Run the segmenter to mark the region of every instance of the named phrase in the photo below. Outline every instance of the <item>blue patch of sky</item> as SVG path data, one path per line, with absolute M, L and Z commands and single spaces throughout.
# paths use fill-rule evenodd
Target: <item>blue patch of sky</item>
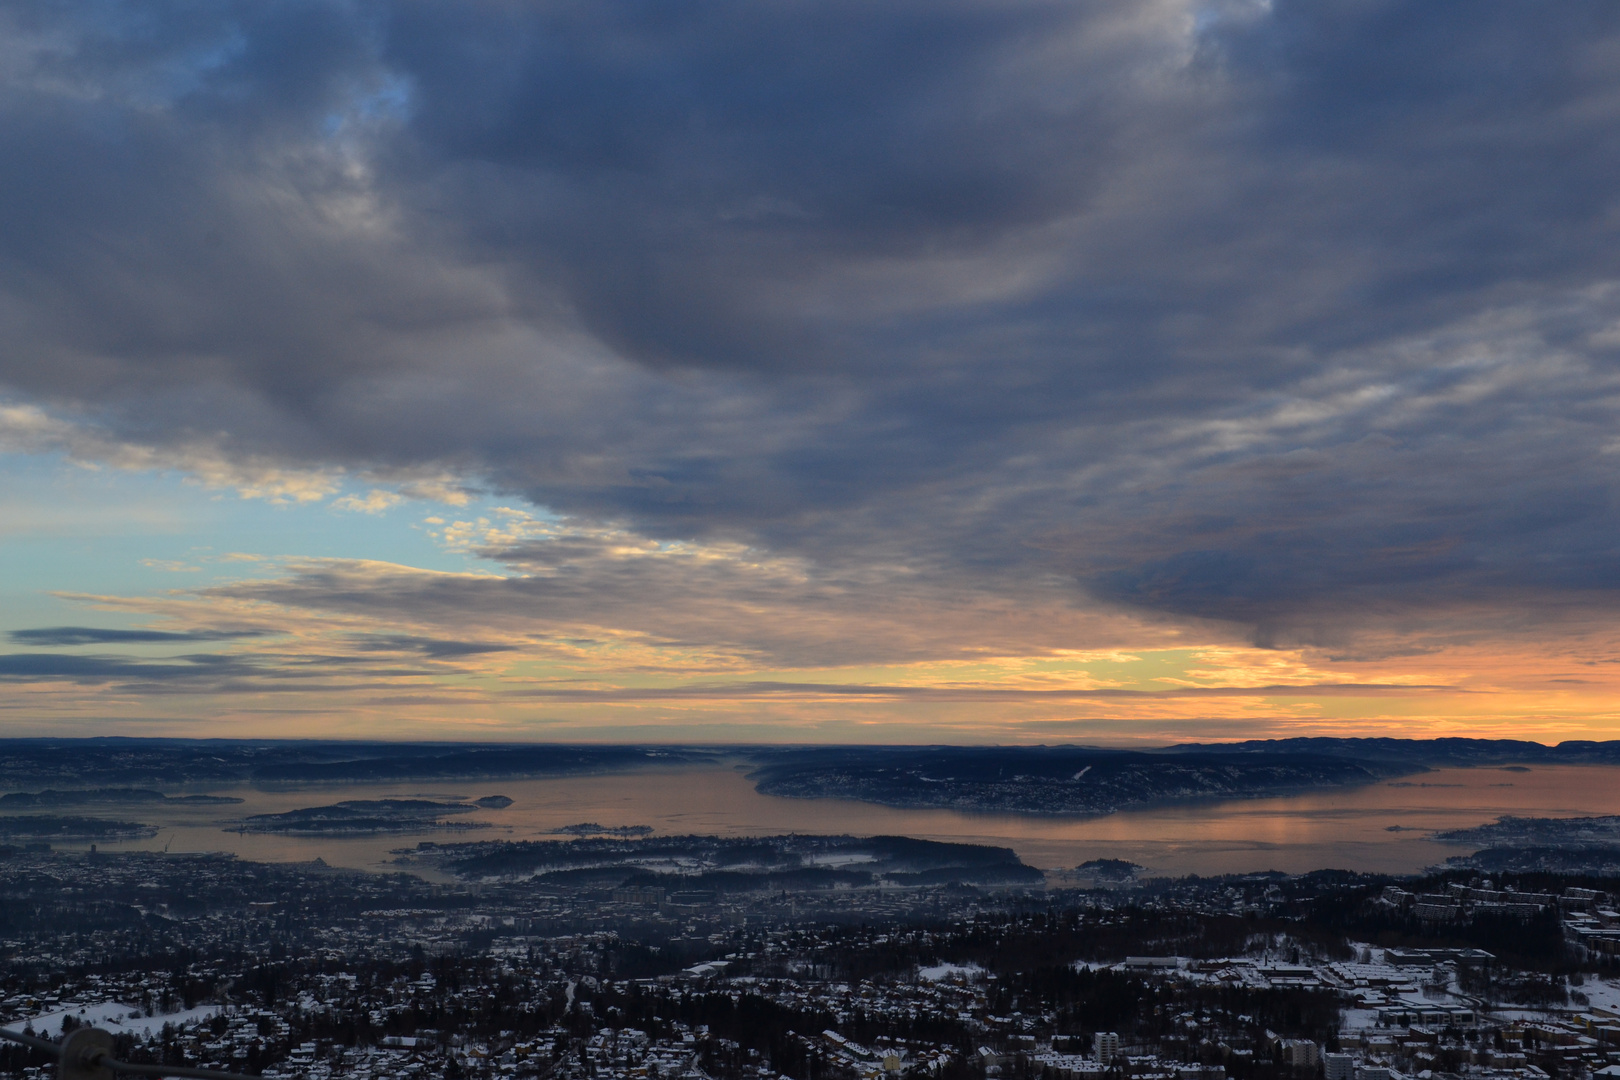
M 480 500 L 461 507 L 411 500 L 374 515 L 340 510 L 327 501 L 281 505 L 187 482 L 177 474 L 82 468 L 54 455 L 0 455 L 0 632 L 34 626 L 68 624 L 125 628 L 148 621 L 140 615 L 101 611 L 51 595 L 58 592 L 143 596 L 276 572 L 274 562 L 227 561 L 228 556 L 365 558 L 445 571 L 499 571 L 498 567 L 435 543 L 424 519 L 435 516 L 452 521 L 492 517 L 495 506 L 511 502 Z
M 382 77 L 369 91 L 356 94 L 348 103 L 348 110 L 329 113 L 322 122 L 323 133 L 330 138 L 341 135 L 354 123 L 396 122 L 401 124 L 409 118 L 411 105 L 410 85 L 406 80 L 397 76 L 390 75 Z
M 221 21 L 210 28 L 197 27 L 197 41 L 192 47 L 179 49 L 165 62 L 161 61 L 122 72 L 126 80 L 121 86 L 115 82 L 114 89 L 132 103 L 149 108 L 170 108 L 176 103 L 203 90 L 209 81 L 241 58 L 248 48 L 250 38 L 238 25 Z

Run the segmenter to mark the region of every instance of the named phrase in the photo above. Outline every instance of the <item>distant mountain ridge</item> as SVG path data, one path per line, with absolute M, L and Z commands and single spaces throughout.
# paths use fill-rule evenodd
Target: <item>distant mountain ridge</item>
M 1422 763 L 1356 759 L 1322 753 L 1226 754 L 1189 749 L 1172 753 L 1085 747 L 809 748 L 760 754 L 761 766 L 750 775 L 761 793 L 786 797 L 851 799 L 900 808 L 935 808 L 1045 816 L 1095 816 L 1161 804 L 1259 797 L 1301 791 L 1360 785 L 1428 770 Z
M 1568 742 L 1553 746 L 1524 741 L 1451 738 L 1431 740 L 1313 737 L 1214 744 L 1186 744 L 1141 750 L 1078 746 L 1036 747 L 822 747 L 756 751 L 760 766 L 751 776 L 761 792 L 780 796 L 846 798 L 900 808 L 938 808 L 1048 816 L 1094 816 L 1164 804 L 1260 797 L 1371 783 L 1445 767 L 1521 764 L 1620 764 L 1620 742 Z
M 1620 765 L 1620 742 L 1571 741 L 1552 746 L 1520 740 L 1313 737 L 1131 749 L 1088 746 L 696 746 L 346 742 L 309 740 L 57 739 L 0 739 L 0 791 L 12 791 L 16 803 L 49 797 L 55 806 L 100 800 L 95 792 L 70 790 L 141 784 L 168 788 L 230 784 L 373 783 L 624 774 L 647 768 L 743 765 L 761 793 L 786 797 L 851 799 L 890 806 L 1043 815 L 1096 815 L 1162 804 L 1258 797 L 1367 784 L 1442 767 L 1575 764 Z M 21 793 L 50 785 L 47 792 Z
M 1360 760 L 1415 763 L 1431 767 L 1500 764 L 1620 764 L 1620 740 L 1604 741 L 1572 740 L 1550 745 L 1521 740 L 1499 740 L 1452 737 L 1424 740 L 1371 737 L 1302 737 L 1278 740 L 1254 740 L 1232 743 L 1199 744 L 1195 743 L 1179 744 L 1150 752 L 1164 754 L 1203 753 L 1239 756 L 1306 753 Z
M 376 782 L 571 775 L 628 771 L 645 766 L 714 763 L 721 755 L 703 748 L 612 745 L 355 742 L 312 740 L 207 740 L 100 737 L 81 739 L 0 739 L 0 790 L 17 791 L 28 787 L 81 788 L 144 784 L 166 787 L 237 783 Z

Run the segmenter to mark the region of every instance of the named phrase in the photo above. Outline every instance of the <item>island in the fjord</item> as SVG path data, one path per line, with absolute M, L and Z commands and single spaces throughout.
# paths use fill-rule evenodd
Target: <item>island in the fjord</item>
M 75 816 L 42 815 L 0 816 L 0 840 L 41 841 L 115 841 L 151 837 L 159 831 L 154 827 L 141 823 Z
M 13 792 L 0 795 L 0 810 L 50 808 L 104 804 L 158 804 L 168 806 L 209 806 L 241 804 L 244 800 L 236 797 L 200 794 L 172 796 L 155 790 L 130 788 L 96 788 L 91 789 L 57 790 L 48 789 L 38 792 Z
M 1491 871 L 1570 873 L 1605 876 L 1620 874 L 1620 816 L 1557 818 L 1503 816 L 1494 823 L 1436 833 L 1433 838 L 1441 842 L 1478 847 L 1473 853 L 1448 858 L 1447 865 Z
M 484 823 L 449 819 L 483 809 L 476 803 L 439 801 L 420 799 L 382 799 L 378 800 L 348 800 L 333 804 L 283 812 L 252 815 L 230 824 L 226 831 L 270 833 L 310 836 L 328 836 L 475 829 L 487 827 Z
M 1081 878 L 1090 878 L 1099 882 L 1123 882 L 1134 881 L 1140 872 L 1147 868 L 1133 862 L 1114 858 L 1097 858 L 1086 861 L 1075 868 L 1074 874 Z
M 599 836 L 608 836 L 624 838 L 636 838 L 651 835 L 654 831 L 652 827 L 644 825 L 616 826 L 604 826 L 594 822 L 567 825 L 550 830 L 551 835 L 567 835 L 580 837 Z

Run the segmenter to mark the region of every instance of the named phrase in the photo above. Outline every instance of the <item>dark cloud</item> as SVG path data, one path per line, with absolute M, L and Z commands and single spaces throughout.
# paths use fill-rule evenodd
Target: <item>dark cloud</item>
M 110 441 L 287 465 L 457 472 L 586 519 L 626 521 L 649 536 L 731 539 L 804 560 L 829 582 L 878 564 L 1008 597 L 1051 588 L 1139 609 L 1243 623 L 1263 642 L 1330 638 L 1415 612 L 1606 608 L 1620 579 L 1613 455 L 1620 412 L 1620 248 L 1612 178 L 1620 172 L 1620 8 L 1595 0 L 1536 10 L 1508 0 L 1364 0 L 1005 2 L 591 4 L 9 5 L 0 110 L 0 386 Z
M 222 656 L 193 656 L 165 662 L 155 662 L 116 657 L 54 654 L 50 653 L 24 653 L 20 654 L 0 654 L 0 678 L 14 681 L 63 680 L 83 682 L 134 681 L 142 682 L 207 679 L 211 681 L 226 677 L 252 673 L 252 665 L 236 659 Z
M 838 313 L 806 319 L 818 277 L 876 258 L 905 260 L 976 249 L 1074 212 L 1093 194 L 1131 120 L 1127 83 L 1153 44 L 1120 40 L 1120 50 L 1087 49 L 1084 65 L 1038 57 L 1048 42 L 1087 30 L 1084 17 L 1059 4 L 898 3 L 879 9 L 834 0 L 770 10 L 732 1 L 702 5 L 677 14 L 647 2 L 598 7 L 561 3 L 476 12 L 435 4 L 402 5 L 388 24 L 385 60 L 409 76 L 415 99 L 408 144 L 440 173 L 441 192 L 459 202 L 473 241 L 507 253 L 530 273 L 532 288 L 562 290 L 590 330 L 629 355 L 652 362 L 790 370 L 798 366 L 867 368 L 885 357 L 843 350 Z M 1095 21 L 1123 21 L 1117 9 Z
M 368 635 L 362 638 L 351 639 L 353 646 L 364 652 L 416 652 L 433 659 L 443 659 L 513 651 L 516 647 L 509 644 L 475 641 L 461 641 L 429 638 L 407 635 Z
M 378 662 L 376 658 L 335 653 L 190 654 L 157 660 L 123 656 L 34 652 L 0 654 L 0 682 L 65 682 L 83 684 L 113 684 L 130 691 L 165 693 L 237 693 L 346 691 L 397 688 L 395 680 L 438 673 L 418 664 Z M 468 655 L 456 652 L 429 654 L 435 658 Z
M 266 636 L 269 632 L 262 630 L 203 630 L 180 632 L 111 629 L 67 626 L 24 629 L 9 632 L 7 636 L 15 643 L 40 647 L 93 645 L 97 644 L 186 643 L 243 639 Z

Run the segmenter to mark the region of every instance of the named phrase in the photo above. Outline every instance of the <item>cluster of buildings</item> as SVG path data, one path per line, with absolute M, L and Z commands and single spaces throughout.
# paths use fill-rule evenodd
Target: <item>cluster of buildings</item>
M 1263 1053 L 1301 1076 L 1321 1075 L 1326 1080 L 1447 1080 L 1451 1078 L 1539 1080 L 1546 1077 L 1620 1077 L 1620 979 L 1572 973 L 1564 984 L 1563 1001 L 1538 1004 L 1512 1000 L 1521 973 L 1501 970 L 1496 958 L 1484 950 L 1461 948 L 1377 948 L 1353 944 L 1358 960 L 1279 965 L 1252 956 L 1200 961 L 1158 956 L 1132 958 L 1118 966 L 1168 984 L 1190 987 L 1213 980 L 1229 985 L 1286 987 L 1333 993 L 1341 1002 L 1339 1027 L 1322 1041 L 1265 1033 Z M 1221 1042 L 1215 1048 L 1224 1060 L 1243 1052 Z M 1584 897 L 1589 906 L 1608 901 L 1601 893 Z M 1570 903 L 1582 899 L 1561 894 L 1554 902 Z
M 1605 894 L 1595 890 L 1571 887 L 1556 893 L 1518 891 L 1511 888 L 1495 888 L 1487 878 L 1478 884 L 1448 883 L 1441 892 L 1412 893 L 1395 884 L 1386 887 L 1379 898 L 1380 904 L 1391 909 L 1410 912 L 1419 920 L 1430 923 L 1452 923 L 1479 917 L 1494 917 L 1526 922 L 1556 911 L 1572 924 L 1581 926 L 1589 940 L 1600 943 L 1596 950 L 1615 955 L 1620 944 L 1620 915 Z
M 27 852 L 0 859 L 0 1023 L 54 1036 L 83 1022 L 113 1031 L 127 1060 L 215 1067 L 274 1078 L 514 1080 L 899 1080 L 1576 1080 L 1620 1076 L 1620 986 L 1600 934 L 1614 925 L 1612 897 L 1592 890 L 1533 893 L 1456 881 L 1426 892 L 1359 882 L 1255 877 L 1111 890 L 997 891 L 960 887 L 695 896 L 643 886 L 571 893 L 526 883 L 434 884 L 411 876 L 340 873 L 318 865 L 264 865 L 217 857 Z M 1435 925 L 1420 907 L 1453 903 L 1452 927 L 1480 914 L 1514 920 L 1523 908 L 1560 918 L 1569 951 L 1556 970 L 1519 971 L 1484 948 L 1379 944 L 1306 933 L 1312 899 L 1330 894 L 1423 926 Z M 0 1076 L 44 1080 L 52 1070 L 36 1053 L 0 1046 Z
M 1570 939 L 1587 953 L 1620 958 L 1620 908 L 1606 892 L 1570 886 L 1557 893 L 1515 891 L 1510 888 L 1496 889 L 1486 880 L 1475 886 L 1453 881 L 1440 892 L 1415 894 L 1393 884 L 1384 889 L 1377 903 L 1394 911 L 1408 912 L 1427 924 L 1449 924 L 1484 916 L 1526 922 L 1555 912 Z

